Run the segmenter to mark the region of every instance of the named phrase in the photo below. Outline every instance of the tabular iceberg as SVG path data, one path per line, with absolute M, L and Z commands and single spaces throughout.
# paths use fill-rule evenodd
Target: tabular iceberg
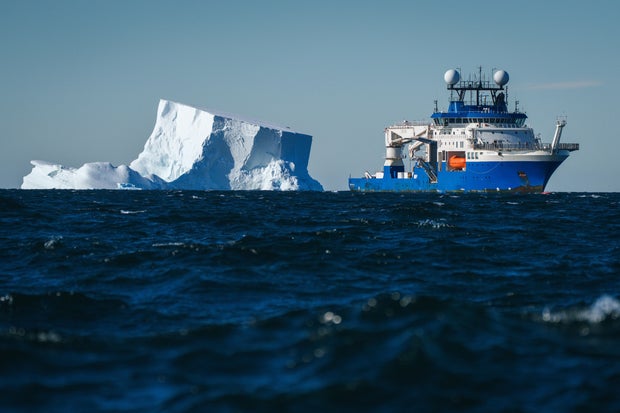
M 22 189 L 166 189 L 229 190 L 323 190 L 322 185 L 310 176 L 307 169 L 312 140 L 311 136 L 259 122 L 240 119 L 234 116 L 217 113 L 165 100 L 160 100 L 155 127 L 142 152 L 129 166 L 121 165 L 117 167 L 105 162 L 88 163 L 79 168 L 67 168 L 57 164 L 40 161 L 31 161 L 33 169 L 23 180 Z

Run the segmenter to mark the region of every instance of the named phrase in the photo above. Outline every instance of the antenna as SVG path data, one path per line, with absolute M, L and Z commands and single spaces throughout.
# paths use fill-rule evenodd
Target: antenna
M 509 86 L 505 86 L 505 101 L 508 106 L 509 99 L 508 88 L 508 87 Z M 507 106 L 506 106 L 507 108 L 509 107 Z

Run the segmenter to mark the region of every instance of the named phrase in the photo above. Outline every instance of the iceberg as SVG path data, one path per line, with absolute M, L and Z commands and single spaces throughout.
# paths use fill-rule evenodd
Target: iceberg
M 30 161 L 34 169 L 23 178 L 22 189 L 180 189 L 203 190 L 323 190 L 321 184 L 309 175 L 308 164 L 312 140 L 312 136 L 262 122 L 258 122 L 162 99 L 159 103 L 155 126 L 142 151 L 130 165 L 115 166 L 107 162 L 87 163 L 78 168 L 69 168 L 58 164 L 42 161 Z
M 87 163 L 79 168 L 67 168 L 62 165 L 36 160 L 30 161 L 33 166 L 31 173 L 23 178 L 22 189 L 162 189 L 165 183 L 156 177 L 149 179 L 142 177 L 139 173 L 124 164 L 116 167 L 107 162 L 99 162 Z

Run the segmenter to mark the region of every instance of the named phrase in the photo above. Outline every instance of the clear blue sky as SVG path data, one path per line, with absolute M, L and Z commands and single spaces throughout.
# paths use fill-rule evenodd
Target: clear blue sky
M 529 117 L 529 125 L 550 143 L 557 115 L 568 117 L 562 140 L 582 145 L 555 173 L 547 189 L 554 191 L 620 191 L 620 152 L 617 105 L 620 94 L 620 2 L 613 0 L 570 1 L 449 1 L 250 1 L 58 0 L 54 1 L 0 0 L 0 188 L 16 188 L 31 170 L 30 159 L 47 160 L 75 167 L 94 160 L 126 165 L 138 156 L 153 128 L 158 101 L 161 97 L 201 107 L 208 107 L 290 127 L 314 136 L 309 171 L 328 190 L 345 190 L 348 176 L 381 169 L 384 154 L 383 127 L 400 120 L 427 120 L 436 98 L 441 109 L 449 102 L 442 76 L 447 69 L 460 67 L 465 75 L 481 66 L 486 73 L 497 67 L 510 73 L 509 95 L 511 109 L 516 98 Z

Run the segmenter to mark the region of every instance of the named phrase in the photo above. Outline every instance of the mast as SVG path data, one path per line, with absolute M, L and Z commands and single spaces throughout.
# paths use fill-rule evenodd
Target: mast
M 475 106 L 481 107 L 481 94 L 487 91 L 490 96 L 494 105 L 497 101 L 497 93 L 504 90 L 509 78 L 507 73 L 502 70 L 495 72 L 494 77 L 494 85 L 491 81 L 483 80 L 482 69 L 482 65 L 479 68 L 479 75 L 477 79 L 463 80 L 461 82 L 459 73 L 455 70 L 448 70 L 444 76 L 447 85 L 447 89 L 458 94 L 458 101 L 465 102 L 466 92 L 469 92 L 470 101 L 472 99 L 475 92 Z M 485 106 L 487 105 L 485 100 Z

